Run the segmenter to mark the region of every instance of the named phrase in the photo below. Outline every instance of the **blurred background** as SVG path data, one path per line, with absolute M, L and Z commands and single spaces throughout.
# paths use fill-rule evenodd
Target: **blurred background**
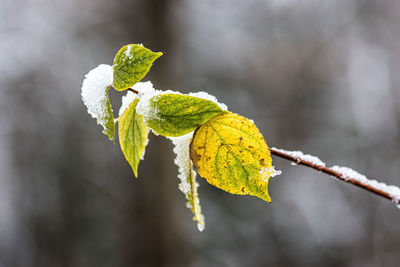
M 186 0 L 109 1 L 105 0 L 0 0 L 0 266 L 75 266 L 397 266 L 400 261 L 400 210 L 387 200 L 304 167 L 291 166 L 289 162 L 273 157 L 273 163 L 284 173 L 270 180 L 271 205 L 253 197 L 231 195 L 213 187 L 200 178 L 200 197 L 206 220 L 206 231 L 198 232 L 183 195 L 178 189 L 177 168 L 173 162 L 172 143 L 166 139 L 151 135 L 145 158 L 139 169 L 139 179 L 135 179 L 118 146 L 111 143 L 87 113 L 80 96 L 84 74 L 99 64 L 112 64 L 115 53 L 125 44 L 140 43 L 153 50 L 165 52 L 144 80 L 151 80 L 156 88 L 178 90 L 183 92 L 206 91 L 214 95 L 232 111 L 253 119 L 271 146 L 317 155 L 329 165 L 349 166 L 383 182 L 400 185 L 400 3 L 395 0 L 329 0 L 325 1 L 265 0 L 230 1 Z M 122 93 L 111 92 L 114 111 L 118 111 Z

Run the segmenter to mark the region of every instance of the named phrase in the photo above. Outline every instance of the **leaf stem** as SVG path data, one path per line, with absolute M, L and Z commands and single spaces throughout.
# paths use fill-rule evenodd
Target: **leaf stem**
M 356 177 L 350 177 L 339 172 L 331 168 L 308 161 L 296 156 L 281 150 L 273 147 L 274 148 L 270 148 L 270 152 L 274 155 L 293 162 L 298 165 L 302 165 L 311 168 L 329 175 L 334 177 L 344 182 L 352 184 L 390 200 L 397 205 L 400 205 L 400 200 L 397 196 L 390 193 L 381 188 L 377 187 L 373 184 L 362 181 Z
M 136 94 L 138 94 L 140 93 L 136 90 L 132 88 L 128 88 L 127 90 L 132 92 Z

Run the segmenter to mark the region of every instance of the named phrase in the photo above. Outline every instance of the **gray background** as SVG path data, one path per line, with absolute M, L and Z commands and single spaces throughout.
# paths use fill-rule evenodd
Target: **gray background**
M 145 158 L 139 169 L 140 178 L 135 180 L 118 146 L 111 143 L 87 113 L 80 97 L 80 90 L 84 74 L 101 63 L 110 64 L 119 48 L 127 43 L 142 43 L 151 50 L 165 52 L 145 79 L 151 79 L 156 88 L 178 90 L 182 92 L 207 91 L 229 106 L 230 110 L 253 119 L 270 145 L 318 155 L 330 165 L 348 166 L 387 183 L 400 185 L 400 88 L 400 3 L 395 0 L 329 0 L 325 1 L 265 0 L 230 1 L 192 0 L 141 1 L 73 0 L 0 0 L 0 266 L 329 266 L 398 266 L 400 259 L 400 211 L 389 201 L 304 167 L 293 167 L 288 162 L 274 157 L 274 164 L 284 173 L 270 182 L 271 205 L 252 197 L 230 195 L 209 185 L 200 178 L 200 196 L 207 226 L 203 233 L 198 232 L 182 193 L 177 190 L 177 171 L 170 141 L 152 134 Z M 111 96 L 115 111 L 119 109 L 121 93 L 113 92 Z

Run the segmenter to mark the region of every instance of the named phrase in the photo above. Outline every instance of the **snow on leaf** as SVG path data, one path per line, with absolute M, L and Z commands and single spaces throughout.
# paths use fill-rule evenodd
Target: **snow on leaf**
M 282 174 L 282 171 L 278 170 L 276 170 L 274 166 L 270 166 L 272 167 L 261 167 L 260 173 L 263 180 L 268 181 L 269 177 L 274 177 Z
M 137 99 L 138 95 L 134 93 L 131 91 L 127 91 L 126 95 L 122 96 L 122 100 L 121 107 L 120 107 L 118 115 L 121 116 L 124 112 L 129 106 L 133 101 Z
M 183 192 L 187 200 L 187 207 L 191 209 L 193 213 L 193 220 L 197 221 L 197 226 L 199 231 L 203 231 L 205 227 L 204 217 L 201 211 L 200 201 L 198 194 L 198 184 L 196 181 L 196 173 L 193 169 L 193 164 L 189 156 L 189 147 L 193 134 L 193 132 L 179 137 L 172 137 L 170 138 L 174 145 L 174 151 L 176 155 L 175 162 L 179 169 L 178 177 L 181 181 L 179 185 L 179 189 Z
M 144 153 L 148 138 L 148 133 L 149 129 L 144 123 L 141 115 L 137 114 L 135 109 L 138 102 L 138 98 L 135 98 L 129 105 L 118 119 L 119 140 L 122 151 L 126 159 L 132 168 L 134 173 L 135 177 L 138 177 L 138 166 L 141 159 Z
M 211 119 L 202 125 L 195 132 L 190 147 L 190 156 L 198 173 L 207 180 L 207 182 L 221 189 L 233 194 L 256 196 L 268 202 L 272 202 L 268 193 L 268 181 L 272 171 L 270 171 L 271 163 L 270 153 L 267 145 L 263 137 L 257 128 L 251 121 L 244 117 L 230 112 L 226 112 Z
M 152 94 L 156 91 L 151 81 L 148 81 L 144 82 L 139 82 L 132 86 L 132 88 L 139 92 L 139 97 L 140 99 L 143 95 L 147 95 Z
M 222 110 L 226 111 L 228 110 L 227 106 L 223 103 L 218 102 L 217 98 L 214 96 L 209 94 L 209 93 L 203 91 L 199 91 L 201 92 L 190 93 L 187 95 L 195 97 L 200 98 L 211 101 L 218 105 Z
M 114 73 L 113 87 L 117 90 L 120 91 L 126 90 L 138 82 L 147 74 L 155 60 L 163 54 L 160 52 L 153 52 L 146 48 L 141 45 L 135 44 L 130 44 L 121 48 L 115 56 L 113 65 Z
M 148 98 L 150 94 L 150 98 L 156 94 L 156 92 L 162 92 L 157 90 L 153 89 L 153 84 L 149 81 L 145 82 L 139 82 L 135 84 L 135 85 L 131 87 L 138 92 L 138 94 L 134 93 L 131 91 L 127 91 L 126 95 L 122 97 L 122 104 L 119 111 L 119 116 L 123 115 L 122 114 L 132 101 L 138 97 L 139 99 Z M 143 104 L 143 102 L 148 102 L 148 99 L 144 101 L 139 101 L 137 105 L 136 106 L 136 110 L 137 114 L 142 115 L 146 114 L 145 113 L 145 112 L 140 113 L 140 104 Z
M 224 112 L 215 102 L 201 98 L 186 95 L 169 93 L 171 94 L 163 94 L 157 95 L 150 99 L 150 106 L 147 110 L 151 110 L 151 114 L 144 117 L 145 123 L 154 131 L 158 134 L 172 137 L 181 136 L 193 131 L 202 124 L 213 117 Z
M 109 88 L 112 84 L 113 78 L 113 68 L 108 65 L 102 64 L 97 67 L 86 74 L 82 86 L 82 91 L 81 93 L 82 99 L 87 108 L 88 112 L 93 118 L 97 119 L 97 123 L 101 125 L 104 128 L 103 133 L 108 135 L 109 139 L 113 141 L 115 134 L 115 124 L 111 106 L 108 95 Z

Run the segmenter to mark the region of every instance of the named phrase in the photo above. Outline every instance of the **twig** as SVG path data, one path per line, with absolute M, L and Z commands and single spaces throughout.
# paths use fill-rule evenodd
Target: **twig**
M 138 94 L 140 93 L 136 90 L 132 88 L 128 88 L 127 90 L 132 92 L 136 94 Z
M 390 191 L 400 191 L 400 189 L 394 186 L 389 186 L 379 182 L 371 180 L 365 179 L 361 179 L 361 180 L 357 177 L 351 177 L 342 173 L 331 167 L 332 168 L 325 167 L 323 163 L 321 164 L 309 161 L 297 155 L 293 152 L 283 150 L 275 148 L 270 148 L 270 152 L 274 155 L 285 159 L 293 162 L 299 165 L 303 165 L 316 170 L 332 176 L 340 180 L 357 186 L 390 200 L 398 206 L 400 205 L 400 196 Z M 359 174 L 354 171 L 357 176 L 363 176 Z M 393 190 L 384 190 L 388 188 Z M 378 185 L 380 186 L 373 186 Z

